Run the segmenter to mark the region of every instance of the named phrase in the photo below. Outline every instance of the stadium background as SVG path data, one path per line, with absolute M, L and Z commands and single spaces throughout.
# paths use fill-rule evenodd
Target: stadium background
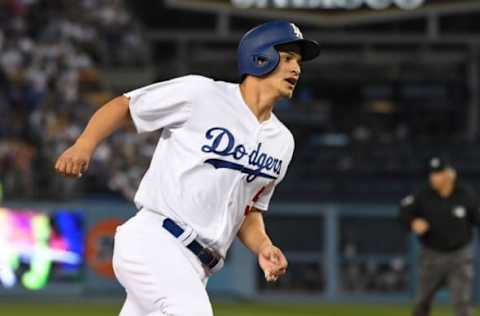
M 0 164 L 0 312 L 1 316 L 46 315 L 53 316 L 88 315 L 117 315 L 124 294 L 112 278 L 110 263 L 113 228 L 136 211 L 130 201 L 151 156 L 158 134 L 137 135 L 128 127 L 99 147 L 88 172 L 80 181 L 55 176 L 52 167 L 55 157 L 75 139 L 95 109 L 110 98 L 135 87 L 189 73 L 197 73 L 221 80 L 238 81 L 234 54 L 241 35 L 252 26 L 271 19 L 286 18 L 298 23 L 306 35 L 320 42 L 323 54 L 315 61 L 306 64 L 294 100 L 278 103 L 276 113 L 290 127 L 296 138 L 296 151 L 288 176 L 277 191 L 271 211 L 266 215 L 267 227 L 274 240 L 285 250 L 290 263 L 288 275 L 276 284 L 265 284 L 252 258 L 239 243 L 234 245 L 224 270 L 208 283 L 218 315 L 370 315 L 407 315 L 415 292 L 415 256 L 419 245 L 401 228 L 397 219 L 399 200 L 426 180 L 425 163 L 428 157 L 441 154 L 451 160 L 463 178 L 480 191 L 479 113 L 480 1 L 456 0 L 286 1 L 172 0 L 168 1 L 62 0 L 0 0 Z M 480 279 L 477 272 L 475 300 L 480 302 Z M 433 315 L 448 315 L 449 308 L 440 306 Z M 277 8 L 284 4 L 313 6 L 309 8 Z M 437 301 L 448 302 L 448 292 L 441 291 Z M 55 254 L 55 260 L 45 260 L 44 253 Z M 236 9 L 231 3 L 246 5 Z

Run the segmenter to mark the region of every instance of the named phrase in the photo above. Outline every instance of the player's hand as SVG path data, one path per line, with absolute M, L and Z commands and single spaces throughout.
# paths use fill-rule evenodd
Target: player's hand
M 423 235 L 424 234 L 428 231 L 430 226 L 428 222 L 424 219 L 420 218 L 415 218 L 417 219 L 414 219 L 411 225 L 412 230 L 415 234 L 419 235 Z
M 268 282 L 273 282 L 277 280 L 281 276 L 285 274 L 287 269 L 288 263 L 284 255 L 280 249 L 272 245 L 267 245 L 262 247 L 260 251 L 258 256 L 259 264 L 263 271 L 264 271 L 265 277 Z
M 84 140 L 79 139 L 75 144 L 64 151 L 57 160 L 55 164 L 55 168 L 56 172 L 68 177 L 81 177 L 84 172 L 88 169 L 89 162 L 94 150 L 94 145 Z

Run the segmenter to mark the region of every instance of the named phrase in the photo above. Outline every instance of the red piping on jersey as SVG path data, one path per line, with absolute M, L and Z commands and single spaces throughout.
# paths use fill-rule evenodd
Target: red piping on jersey
M 265 191 L 266 187 L 264 185 L 256 194 L 253 198 L 252 201 L 253 202 L 252 204 L 256 203 L 259 199 L 262 193 Z M 252 206 L 247 205 L 245 209 L 245 216 L 247 216 L 251 211 Z

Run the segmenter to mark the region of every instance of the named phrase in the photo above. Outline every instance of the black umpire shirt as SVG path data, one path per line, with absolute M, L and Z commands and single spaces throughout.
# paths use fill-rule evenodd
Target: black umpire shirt
M 405 197 L 401 202 L 401 219 L 410 231 L 412 221 L 416 218 L 424 218 L 429 224 L 429 230 L 423 235 L 419 237 L 421 243 L 425 246 L 434 250 L 446 252 L 456 250 L 465 246 L 472 241 L 473 233 L 473 225 L 480 224 L 480 219 L 479 206 L 476 198 L 473 189 L 465 184 L 460 183 L 456 183 L 454 190 L 450 196 L 446 198 L 442 197 L 434 190 L 429 185 L 421 190 L 416 194 Z

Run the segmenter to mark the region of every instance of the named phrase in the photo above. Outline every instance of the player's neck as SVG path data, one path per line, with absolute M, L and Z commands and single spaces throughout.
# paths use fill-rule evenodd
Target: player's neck
M 277 94 L 270 89 L 265 89 L 260 85 L 246 79 L 245 81 L 240 84 L 240 90 L 244 101 L 253 113 L 257 118 L 259 122 L 267 121 L 270 117 L 275 103 L 279 98 L 278 94 Z

